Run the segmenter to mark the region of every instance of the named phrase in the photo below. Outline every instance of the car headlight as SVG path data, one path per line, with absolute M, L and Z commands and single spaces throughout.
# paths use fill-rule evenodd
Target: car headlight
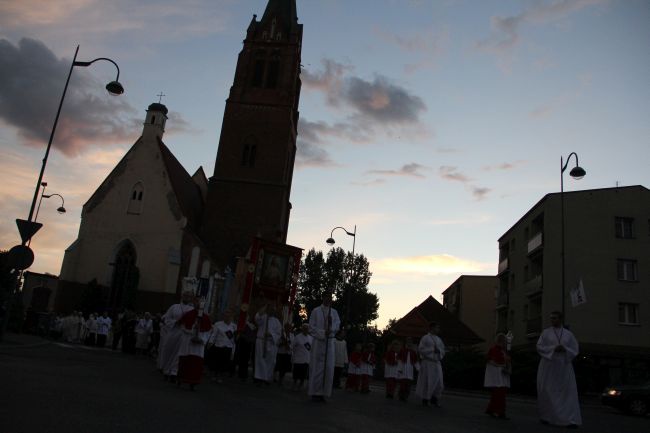
M 621 391 L 614 389 L 610 389 L 606 391 L 606 394 L 609 396 L 619 396 L 621 395 Z

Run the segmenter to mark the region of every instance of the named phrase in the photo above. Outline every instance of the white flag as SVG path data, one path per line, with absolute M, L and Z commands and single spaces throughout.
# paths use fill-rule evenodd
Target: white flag
M 570 291 L 572 306 L 575 307 L 582 304 L 587 303 L 586 295 L 581 277 L 577 286 Z

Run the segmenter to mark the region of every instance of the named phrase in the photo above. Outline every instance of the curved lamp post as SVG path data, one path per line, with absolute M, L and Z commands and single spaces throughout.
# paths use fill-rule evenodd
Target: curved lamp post
M 67 91 L 73 68 L 76 66 L 83 67 L 87 67 L 99 60 L 104 60 L 113 64 L 117 70 L 117 75 L 115 80 L 110 82 L 106 85 L 106 90 L 113 95 L 120 95 L 124 92 L 124 88 L 119 82 L 119 66 L 111 59 L 102 57 L 89 61 L 76 61 L 79 49 L 78 45 L 68 74 L 62 95 L 59 104 L 52 129 L 49 139 L 44 157 L 42 161 L 42 165 L 36 185 L 35 191 L 31 205 L 28 219 L 28 223 L 36 222 L 33 218 L 37 200 L 49 154 L 55 133 L 63 102 Z M 59 209 L 65 210 L 62 205 Z M 23 244 L 28 240 L 23 240 Z
M 576 165 L 569 172 L 570 176 L 577 180 L 581 179 L 586 175 L 586 171 L 581 167 L 579 166 L 578 159 L 578 155 L 574 152 L 570 153 L 565 162 L 561 156 L 561 234 L 561 278 L 562 300 L 561 304 L 563 317 L 565 320 L 565 242 L 565 206 L 563 182 L 563 175 L 566 170 L 570 160 L 571 156 L 575 156 Z
M 64 197 L 59 194 L 55 193 L 49 194 L 45 194 L 45 190 L 47 186 L 47 182 L 41 182 L 42 189 L 36 212 L 33 219 L 33 222 L 36 222 L 38 217 L 41 205 L 43 198 L 50 198 L 57 195 L 61 200 L 61 206 L 57 208 L 57 212 L 61 214 L 67 213 L 64 205 Z M 28 247 L 31 243 L 31 237 L 27 243 Z
M 356 224 L 354 227 L 354 231 L 350 232 L 346 229 L 342 227 L 338 226 L 332 229 L 330 236 L 326 241 L 329 246 L 333 246 L 335 243 L 333 236 L 334 231 L 338 229 L 344 230 L 346 234 L 353 237 L 352 257 L 354 258 L 356 238 Z M 350 278 L 348 278 L 348 286 L 346 292 L 346 307 L 345 322 L 346 328 L 349 324 L 349 315 L 351 303 L 351 299 L 350 286 L 349 282 Z

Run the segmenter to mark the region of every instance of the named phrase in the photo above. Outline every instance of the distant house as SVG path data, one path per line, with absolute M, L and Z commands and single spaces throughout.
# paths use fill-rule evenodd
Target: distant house
M 462 275 L 443 292 L 443 306 L 458 319 L 468 326 L 485 341 L 477 347 L 486 351 L 493 341 L 496 329 L 496 320 L 494 311 L 496 307 L 496 294 L 499 287 L 499 280 L 497 276 L 479 275 Z
M 477 344 L 482 343 L 484 340 L 446 309 L 436 300 L 431 295 L 420 304 L 414 308 L 399 320 L 390 328 L 390 332 L 399 337 L 412 337 L 418 339 L 428 332 L 429 323 L 436 322 L 440 324 L 441 330 L 440 336 L 447 347 L 453 347 L 458 348 L 471 346 Z

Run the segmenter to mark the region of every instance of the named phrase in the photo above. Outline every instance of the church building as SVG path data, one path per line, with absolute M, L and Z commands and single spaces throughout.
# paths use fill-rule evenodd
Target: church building
M 125 307 L 158 312 L 175 302 L 187 279 L 221 277 L 227 269 L 234 269 L 238 258 L 246 255 L 254 238 L 283 244 L 286 240 L 291 207 L 290 196 L 295 157 L 300 87 L 300 65 L 302 25 L 297 23 L 296 0 L 269 0 L 261 20 L 254 15 L 247 30 L 243 48 L 239 55 L 233 84 L 226 104 L 214 173 L 209 181 L 201 167 L 191 176 L 162 141 L 168 110 L 162 103 L 153 103 L 148 107 L 141 137 L 135 143 L 83 206 L 78 237 L 65 251 L 54 308 L 63 311 L 94 304 L 112 311 Z

